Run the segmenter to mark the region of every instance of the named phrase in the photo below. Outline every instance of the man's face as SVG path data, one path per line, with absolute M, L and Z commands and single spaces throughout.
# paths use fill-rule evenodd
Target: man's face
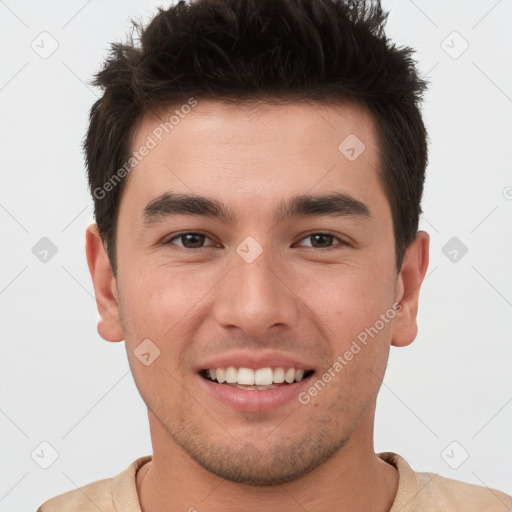
M 252 109 L 203 100 L 131 170 L 120 205 L 117 245 L 118 265 L 117 289 L 120 317 L 129 360 L 137 387 L 149 410 L 151 429 L 158 443 L 178 446 L 201 466 L 224 478 L 247 483 L 279 483 L 301 476 L 336 454 L 342 446 L 368 442 L 372 432 L 375 399 L 384 374 L 394 327 L 393 304 L 402 297 L 396 274 L 393 228 L 390 208 L 377 174 L 379 163 L 375 127 L 366 112 L 357 106 L 260 105 Z M 293 384 L 283 383 L 274 388 L 246 389 L 208 380 L 205 370 L 230 367 L 255 369 L 272 367 L 272 377 L 292 368 L 306 370 L 306 378 Z M 171 213 L 172 206 L 153 202 L 165 192 L 206 197 L 224 205 L 234 218 Z M 337 215 L 318 208 L 316 214 L 277 217 L 279 207 L 296 196 L 323 196 L 337 193 L 346 196 Z M 158 132 L 159 120 L 146 118 L 141 124 L 131 150 L 136 151 Z M 309 389 L 330 370 L 331 379 L 314 393 Z M 362 332 L 367 332 L 367 344 L 360 342 Z M 342 369 L 331 369 L 343 357 Z M 353 358 L 343 356 L 352 349 Z M 256 374 L 266 376 L 268 369 Z

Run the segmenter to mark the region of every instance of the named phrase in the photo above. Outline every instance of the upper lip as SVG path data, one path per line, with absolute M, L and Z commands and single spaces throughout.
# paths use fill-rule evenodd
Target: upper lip
M 269 367 L 278 367 L 308 370 L 314 369 L 310 364 L 306 363 L 290 355 L 277 352 L 262 351 L 258 352 L 247 352 L 239 351 L 237 352 L 227 353 L 207 360 L 197 368 L 197 372 L 208 369 L 225 368 L 232 366 L 238 368 L 242 367 L 255 369 Z

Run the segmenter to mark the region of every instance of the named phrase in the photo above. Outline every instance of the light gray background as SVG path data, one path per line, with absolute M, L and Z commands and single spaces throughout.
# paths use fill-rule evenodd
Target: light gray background
M 107 343 L 96 332 L 98 316 L 85 256 L 85 229 L 93 220 L 80 144 L 87 125 L 88 111 L 99 92 L 86 84 L 105 57 L 109 42 L 126 38 L 130 17 L 149 17 L 160 2 L 80 0 L 47 2 L 0 0 L 0 36 L 4 50 L 0 69 L 1 151 L 0 221 L 2 228 L 0 299 L 2 347 L 0 361 L 0 511 L 35 510 L 45 499 L 93 481 L 116 475 L 138 457 L 152 453 L 146 411 L 129 371 L 124 343 Z M 431 235 L 431 264 L 420 296 L 419 334 L 415 342 L 406 348 L 392 348 L 388 369 L 378 401 L 375 438 L 375 451 L 394 451 L 405 457 L 414 469 L 500 489 L 512 495 L 512 388 L 510 367 L 512 360 L 512 174 L 511 170 L 512 84 L 512 0 L 415 0 L 384 0 L 384 7 L 391 10 L 387 33 L 398 44 L 416 47 L 420 70 L 432 80 L 423 108 L 431 143 L 422 225 Z M 43 237 L 48 237 L 59 251 L 44 264 L 31 249 Z M 453 248 L 442 249 L 455 236 L 469 249 L 466 255 L 449 253 Z M 30 46 L 50 51 L 53 37 L 59 48 L 45 60 Z M 48 442 L 59 454 L 47 470 L 37 465 L 51 462 L 51 449 L 41 443 Z

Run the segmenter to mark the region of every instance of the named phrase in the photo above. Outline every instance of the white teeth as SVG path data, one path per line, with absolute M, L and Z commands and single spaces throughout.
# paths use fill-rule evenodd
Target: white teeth
M 272 384 L 273 380 L 273 373 L 271 368 L 269 367 L 265 367 L 267 368 L 261 368 L 256 370 L 254 378 L 254 381 L 256 385 L 261 385 L 266 386 Z
M 216 378 L 219 383 L 221 383 L 225 382 L 225 369 L 221 368 L 217 368 L 216 371 Z
M 237 381 L 239 384 L 248 385 L 253 385 L 255 384 L 254 377 L 254 370 L 247 368 L 241 367 L 243 368 L 239 368 Z
M 295 371 L 292 367 L 285 372 L 285 374 L 284 378 L 287 383 L 291 383 L 294 382 L 295 378 Z
M 270 389 L 277 386 L 272 385 L 277 384 L 299 382 L 304 378 L 305 369 L 299 369 L 279 367 L 274 368 L 268 367 L 261 368 L 254 370 L 250 368 L 244 367 L 237 368 L 233 366 L 225 368 L 217 368 L 208 370 L 210 378 L 220 383 L 232 384 L 243 389 Z
M 283 383 L 285 374 L 284 372 L 284 368 L 280 367 L 274 370 L 274 375 L 273 382 L 276 383 Z
M 225 376 L 225 381 L 228 383 L 236 383 L 237 381 L 237 370 L 235 367 L 231 366 L 226 369 Z

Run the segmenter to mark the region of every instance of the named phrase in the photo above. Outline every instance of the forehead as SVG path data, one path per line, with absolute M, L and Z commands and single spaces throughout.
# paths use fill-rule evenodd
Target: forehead
M 139 211 L 150 201 L 167 190 L 233 199 L 233 208 L 247 209 L 268 207 L 274 198 L 295 194 L 322 193 L 334 190 L 348 193 L 363 200 L 365 196 L 378 194 L 380 187 L 377 171 L 379 164 L 376 131 L 372 117 L 365 108 L 355 104 L 337 104 L 333 105 L 297 103 L 283 105 L 247 103 L 230 105 L 215 101 L 201 99 L 192 107 L 174 106 L 155 116 L 147 116 L 140 122 L 133 139 L 132 151 L 140 153 L 144 147 L 150 148 L 129 173 L 125 193 L 138 203 Z
M 312 146 L 330 146 L 335 150 L 339 150 L 338 145 L 349 135 L 364 139 L 371 152 L 374 141 L 375 131 L 373 118 L 366 107 L 352 102 L 329 104 L 306 102 L 282 104 L 271 104 L 260 101 L 248 101 L 235 104 L 206 99 L 194 100 L 195 106 L 191 107 L 187 103 L 177 104 L 157 114 L 145 115 L 136 128 L 134 140 L 135 148 L 149 136 L 153 138 L 157 144 L 174 141 L 175 145 L 186 140 L 186 147 L 175 147 L 183 157 L 187 154 L 187 149 L 199 153 L 203 147 L 209 149 L 212 142 L 217 145 L 219 151 L 233 145 L 243 145 L 250 146 L 259 144 L 271 149 L 291 150 L 299 155 L 303 147 L 310 151 Z

